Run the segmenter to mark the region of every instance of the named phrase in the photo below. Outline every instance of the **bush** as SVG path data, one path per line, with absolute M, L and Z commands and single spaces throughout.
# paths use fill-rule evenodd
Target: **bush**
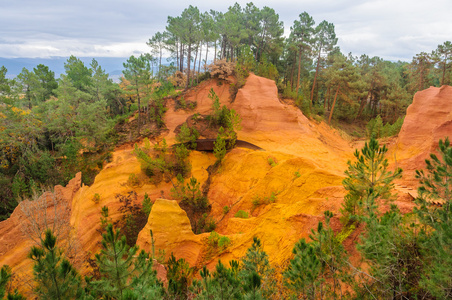
M 273 203 L 276 201 L 277 193 L 278 192 L 272 192 L 270 196 L 261 198 L 260 196 L 256 195 L 254 197 L 252 201 L 253 206 L 252 207 L 253 212 L 257 207 L 258 207 L 265 204 L 265 205 Z
M 149 217 L 150 213 L 152 209 L 153 204 L 147 193 L 145 193 L 144 198 L 142 204 L 142 212 L 147 216 L 145 217 Z
M 261 59 L 261 60 L 257 66 L 256 74 L 263 77 L 273 80 L 277 81 L 279 76 L 277 69 L 272 63 L 268 61 L 265 55 L 263 55 Z
M 131 173 L 129 176 L 128 180 L 127 181 L 127 185 L 131 187 L 138 187 L 140 185 L 140 181 L 138 177 L 135 173 Z
M 191 167 L 187 159 L 189 154 L 189 151 L 183 143 L 170 150 L 167 147 L 166 142 L 164 139 L 162 145 L 156 143 L 152 152 L 149 141 L 146 138 L 144 142 L 144 147 L 139 147 L 135 145 L 134 153 L 137 157 L 141 164 L 141 168 L 144 174 L 153 179 L 154 183 L 159 183 L 164 179 L 168 182 L 173 177 L 180 174 L 184 177 L 189 174 Z
M 236 83 L 231 83 L 230 86 L 229 90 L 230 94 L 231 101 L 235 100 L 238 90 L 244 86 L 246 82 L 246 79 L 249 75 L 248 69 L 244 66 L 238 63 L 237 63 L 235 67 L 234 72 L 236 79 Z
M 191 177 L 188 183 L 185 184 L 184 179 L 181 175 L 177 175 L 177 183 L 174 188 L 171 189 L 172 195 L 174 199 L 180 200 L 180 206 L 186 211 L 191 223 L 192 229 L 196 234 L 214 230 L 216 226 L 215 221 L 206 214 L 210 211 L 210 206 L 207 197 L 201 192 L 200 182 L 195 177 Z
M 226 214 L 230 211 L 230 207 L 226 205 L 226 206 L 223 207 L 223 213 Z
M 366 126 L 366 136 L 369 138 L 373 138 L 377 139 L 379 138 L 392 136 L 398 134 L 403 124 L 403 118 L 400 118 L 395 122 L 393 124 L 387 123 L 383 126 L 383 121 L 380 115 L 379 115 L 375 118 L 370 120 Z
M 229 62 L 225 60 L 227 59 L 223 59 L 221 60 L 217 60 L 208 66 L 209 71 L 212 77 L 217 78 L 223 80 L 228 80 L 228 77 L 232 75 L 234 71 L 235 66 L 233 62 Z
M 217 233 L 218 232 L 212 231 L 207 239 L 208 250 L 207 248 L 208 257 L 215 253 L 219 254 L 226 250 L 226 249 L 231 243 L 230 239 L 226 236 L 222 236 Z
M 227 247 L 230 243 L 230 239 L 226 236 L 220 236 L 217 232 L 213 231 L 212 231 L 209 236 L 208 239 L 208 245 L 212 247 L 223 249 Z
M 132 191 L 125 194 L 116 194 L 115 198 L 122 206 L 118 209 L 122 214 L 122 218 L 114 223 L 121 229 L 121 233 L 125 234 L 126 240 L 128 245 L 132 247 L 136 244 L 139 232 L 144 228 L 148 220 L 148 216 L 144 211 L 141 205 L 137 204 L 137 194 Z
M 237 211 L 235 215 L 233 216 L 237 218 L 241 218 L 245 219 L 249 218 L 249 216 L 248 212 L 242 211 L 244 210 L 241 210 Z
M 220 127 L 220 130 L 217 136 L 217 138 L 215 142 L 214 143 L 214 147 L 213 151 L 215 156 L 217 160 L 217 162 L 222 162 L 226 154 L 226 142 L 223 136 L 224 131 L 222 127 Z
M 275 167 L 277 165 L 277 161 L 274 157 L 270 157 L 270 155 L 267 159 L 268 163 L 271 167 Z
M 190 128 L 184 123 L 181 127 L 179 132 L 176 136 L 176 141 L 179 143 L 188 144 L 189 149 L 196 149 L 196 141 L 199 137 L 199 133 L 196 129 L 192 128 Z
M 93 196 L 92 201 L 96 204 L 98 204 L 100 200 L 100 195 L 97 193 L 96 192 Z

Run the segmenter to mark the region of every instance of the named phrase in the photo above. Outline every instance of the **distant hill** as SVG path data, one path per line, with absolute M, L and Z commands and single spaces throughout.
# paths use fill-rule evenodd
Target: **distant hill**
M 0 66 L 4 66 L 8 69 L 7 76 L 9 78 L 13 78 L 20 74 L 24 67 L 31 71 L 35 67 L 39 64 L 47 65 L 55 74 L 57 79 L 61 74 L 65 72 L 64 67 L 64 63 L 67 61 L 68 57 L 33 58 L 4 58 L 0 57 Z M 112 77 L 117 77 L 119 78 L 122 73 L 123 67 L 123 63 L 128 59 L 124 57 L 95 57 L 95 58 L 105 71 L 107 73 Z M 91 57 L 77 57 L 84 62 L 86 66 L 89 66 L 93 58 Z

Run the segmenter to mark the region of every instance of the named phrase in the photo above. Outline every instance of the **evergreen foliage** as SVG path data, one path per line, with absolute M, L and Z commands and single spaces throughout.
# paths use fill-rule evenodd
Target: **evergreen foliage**
M 3 265 L 1 269 L 0 270 L 0 299 L 4 299 L 3 298 L 6 292 L 6 288 L 9 280 L 10 280 L 11 276 L 11 270 L 8 265 Z
M 452 262 L 452 183 L 452 148 L 448 138 L 439 141 L 438 155 L 432 153 L 426 161 L 426 171 L 417 171 L 416 176 L 420 181 L 421 185 L 418 190 L 420 197 L 417 199 L 420 206 L 416 212 L 425 226 L 423 233 L 428 237 L 424 245 L 424 254 L 426 258 L 426 270 L 421 279 L 421 286 L 428 290 L 434 297 L 446 299 L 452 297 L 452 273 L 449 267 Z M 442 201 L 442 207 L 436 207 L 431 201 Z
M 46 230 L 40 247 L 33 246 L 30 251 L 29 256 L 34 262 L 33 273 L 36 284 L 35 292 L 41 299 L 79 299 L 83 294 L 83 290 L 81 286 L 81 278 L 76 270 L 66 258 L 62 255 L 61 250 L 56 247 L 56 238 L 50 230 Z
M 269 298 L 276 293 L 276 289 L 275 282 L 273 278 L 274 274 L 274 270 L 270 265 L 268 258 L 268 256 L 264 250 L 261 242 L 259 238 L 253 236 L 253 243 L 241 259 L 241 269 L 238 275 L 246 281 L 248 281 L 246 285 L 252 293 L 253 297 L 257 297 L 264 298 L 262 297 Z M 259 298 L 251 298 L 255 300 Z
M 139 147 L 136 143 L 135 145 L 134 152 L 141 164 L 141 168 L 144 174 L 153 179 L 156 184 L 163 180 L 169 182 L 171 178 L 180 174 L 183 177 L 189 173 L 191 166 L 188 161 L 189 150 L 187 148 L 184 144 L 180 144 L 169 150 L 164 139 L 161 146 L 158 142 L 152 150 L 148 139 L 144 139 L 144 147 Z
M 88 282 L 93 290 L 92 294 L 97 296 L 108 297 L 115 299 L 147 299 L 148 296 L 157 298 L 163 295 L 162 287 L 156 277 L 156 271 L 152 269 L 153 261 L 149 254 L 142 250 L 137 256 L 138 246 L 131 247 L 127 245 L 125 236 L 121 235 L 119 229 L 114 229 L 112 224 L 108 224 L 102 240 L 102 248 L 99 254 L 96 254 L 96 260 L 101 276 L 100 280 Z
M 386 137 L 392 136 L 398 134 L 403 124 L 403 118 L 400 118 L 395 122 L 393 124 L 387 123 L 383 125 L 383 123 L 382 119 L 379 114 L 377 117 L 369 121 L 366 126 L 366 134 L 368 138 L 372 138 L 376 139 Z
M 190 128 L 184 123 L 181 127 L 180 131 L 176 136 L 176 141 L 179 143 L 187 144 L 188 149 L 196 149 L 196 141 L 199 137 L 199 133 L 196 129 L 192 128 Z
M 168 291 L 171 296 L 176 299 L 183 299 L 187 298 L 189 285 L 193 274 L 193 269 L 189 267 L 188 263 L 182 258 L 178 259 L 177 260 L 172 252 L 167 262 L 167 271 L 168 287 Z
M 407 224 L 397 207 L 391 204 L 391 210 L 380 217 L 374 211 L 366 219 L 366 232 L 361 238 L 361 242 L 358 248 L 362 254 L 364 259 L 370 266 L 368 277 L 357 282 L 356 292 L 358 296 L 366 299 L 377 298 L 385 299 L 392 298 L 398 299 L 399 298 L 415 299 L 417 297 L 425 297 L 425 293 L 419 286 L 419 280 L 422 273 L 423 267 L 421 252 L 421 240 L 415 230 L 413 230 L 414 225 Z M 375 197 L 374 193 L 371 197 Z
M 144 198 L 142 204 L 142 212 L 147 216 L 145 217 L 149 217 L 150 213 L 152 209 L 153 204 L 150 199 L 147 193 L 145 193 Z
M 345 217 L 368 215 L 375 205 L 375 198 L 378 197 L 389 201 L 391 197 L 390 192 L 393 186 L 392 180 L 400 177 L 402 170 L 398 169 L 393 172 L 387 170 L 388 166 L 388 161 L 385 157 L 387 150 L 386 146 L 380 147 L 378 141 L 372 138 L 360 151 L 356 150 L 354 154 L 357 161 L 353 163 L 349 160 L 348 164 L 348 168 L 344 173 L 348 176 L 343 180 L 343 184 L 348 193 L 345 197 L 342 212 Z
M 226 141 L 224 135 L 224 131 L 223 127 L 220 127 L 216 140 L 214 143 L 214 147 L 213 151 L 215 156 L 217 160 L 217 162 L 221 163 L 224 158 L 226 154 L 227 149 L 226 148 Z
M 305 241 L 305 239 L 300 239 L 295 245 L 293 249 L 294 258 L 290 262 L 288 269 L 283 274 L 286 280 L 285 282 L 289 289 L 294 291 L 299 297 L 303 297 L 307 299 L 315 299 L 318 287 L 320 283 L 318 279 L 321 271 L 321 262 L 315 254 L 315 250 L 313 246 Z
M 181 175 L 177 175 L 177 184 L 171 190 L 174 199 L 180 200 L 180 205 L 186 211 L 191 223 L 192 228 L 195 233 L 199 233 L 214 230 L 209 225 L 210 223 L 207 214 L 211 208 L 207 198 L 201 191 L 200 182 L 195 177 L 191 177 L 187 183 Z

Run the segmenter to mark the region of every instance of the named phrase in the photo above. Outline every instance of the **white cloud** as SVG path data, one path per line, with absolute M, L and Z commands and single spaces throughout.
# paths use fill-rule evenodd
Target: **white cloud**
M 0 57 L 39 57 L 76 55 L 83 56 L 116 56 L 125 57 L 142 52 L 149 51 L 145 43 L 155 32 L 165 30 L 167 16 L 178 16 L 189 4 L 184 0 L 160 1 L 135 0 L 126 2 L 114 0 L 80 0 L 76 1 L 32 0 L 2 2 L 0 13 Z M 268 6 L 274 9 L 284 23 L 287 32 L 300 13 L 306 11 L 313 16 L 317 24 L 324 20 L 334 23 L 342 52 L 351 52 L 355 55 L 365 54 L 391 59 L 409 60 L 417 53 L 424 51 L 430 52 L 445 41 L 451 39 L 452 19 L 449 15 L 452 10 L 452 0 L 420 0 L 416 1 L 398 0 L 322 0 L 318 1 L 306 0 L 258 0 L 252 2 L 258 7 Z M 200 0 L 193 0 L 189 3 L 203 11 L 210 10 L 225 11 L 233 2 L 223 2 Z M 243 8 L 249 1 L 237 1 Z

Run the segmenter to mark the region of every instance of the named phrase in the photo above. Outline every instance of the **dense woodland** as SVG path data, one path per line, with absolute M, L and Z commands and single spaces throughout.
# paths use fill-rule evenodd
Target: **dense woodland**
M 0 220 L 8 218 L 18 202 L 57 184 L 66 184 L 78 171 L 82 171 L 84 184 L 91 184 L 96 174 L 109 159 L 111 150 L 118 144 L 156 135 L 165 128 L 164 117 L 167 100 L 173 100 L 183 107 L 197 105 L 181 101 L 183 92 L 207 79 L 214 78 L 229 84 L 232 100 L 250 72 L 275 80 L 281 98 L 292 99 L 305 115 L 337 126 L 354 124 L 352 135 L 378 138 L 397 133 L 415 92 L 431 86 L 440 86 L 452 82 L 452 44 L 448 40 L 429 53 L 417 53 L 410 62 L 391 62 L 378 57 L 344 55 L 337 46 L 334 24 L 323 21 L 317 24 L 308 13 L 302 12 L 284 36 L 283 24 L 274 10 L 268 7 L 259 8 L 250 3 L 243 7 L 236 4 L 224 12 L 213 11 L 201 12 L 191 5 L 178 16 L 168 18 L 166 31 L 157 33 L 149 39 L 150 53 L 130 57 L 124 64 L 123 79 L 115 84 L 95 60 L 88 66 L 72 55 L 65 64 L 65 73 L 57 79 L 48 66 L 38 65 L 32 70 L 24 69 L 15 79 L 7 79 L 7 68 L 0 69 Z M 326 220 L 313 234 L 312 242 L 299 241 L 294 249 L 294 258 L 284 275 L 287 296 L 296 294 L 305 299 L 340 297 L 410 299 L 451 297 L 451 270 L 443 270 L 450 262 L 435 263 L 431 258 L 437 256 L 450 261 L 450 202 L 439 209 L 430 209 L 421 198 L 421 209 L 409 217 L 403 216 L 394 208 L 383 216 L 377 214 L 375 201 L 390 198 L 387 188 L 397 174 L 387 175 L 388 181 L 381 184 L 384 188 L 346 186 L 354 183 L 352 179 L 343 183 L 350 192 L 343 207 L 344 234 L 361 223 L 367 225 L 360 251 L 371 267 L 370 274 L 359 273 L 346 259 L 341 238 L 334 235 L 328 225 L 331 215 L 326 212 Z M 74 274 L 77 287 L 66 292 L 83 293 L 87 297 L 99 298 L 104 293 L 113 299 L 138 299 L 140 294 L 133 293 L 141 288 L 151 289 L 160 296 L 180 298 L 196 294 L 201 299 L 223 299 L 224 295 L 237 295 L 237 299 L 258 299 L 282 292 L 273 286 L 268 261 L 264 267 L 255 265 L 267 260 L 257 239 L 249 251 L 249 256 L 229 267 L 219 264 L 214 274 L 201 270 L 202 280 L 189 286 L 193 271 L 181 261 L 174 258 L 168 262 L 170 284 L 167 291 L 158 283 L 146 260 L 148 254 L 134 255 L 137 250 L 129 250 L 123 271 L 133 267 L 143 273 L 129 274 L 128 287 L 105 282 L 109 277 L 107 269 L 110 247 L 122 241 L 113 228 L 105 225 L 104 250 L 96 259 L 102 274 L 83 285 L 75 269 L 67 273 Z M 150 178 L 159 172 L 164 176 L 174 176 L 179 182 L 174 191 L 184 201 L 184 191 L 196 189 L 196 178 L 184 188 L 184 178 L 190 172 L 185 166 L 188 148 L 177 148 L 166 160 L 157 160 L 137 148 L 136 153 Z M 430 172 L 439 183 L 431 183 L 425 174 L 419 173 L 429 197 L 443 187 L 441 198 L 450 201 L 449 183 L 451 151 L 446 141 L 444 160 L 434 160 Z M 233 112 L 219 106 L 212 93 L 213 112 L 210 118 L 215 121 L 219 132 L 217 145 L 224 144 L 215 153 L 220 164 L 226 147 L 223 141 L 233 139 L 239 117 Z M 43 274 L 48 255 L 56 251 L 51 233 L 47 233 L 40 248 L 29 255 L 36 263 L 37 282 L 43 287 L 37 293 L 45 299 L 44 285 L 48 284 Z M 201 206 L 190 208 L 195 219 L 194 232 L 210 231 L 215 228 L 206 219 L 208 203 L 199 195 Z M 190 142 L 197 133 L 184 128 L 179 137 L 181 142 Z M 384 153 L 373 140 L 357 158 L 372 152 Z M 357 162 L 356 170 L 351 163 L 347 176 L 357 178 L 361 170 Z M 349 274 L 362 274 L 362 280 L 353 284 Z M 82 294 L 61 294 L 60 299 L 77 298 Z M 140 277 L 149 278 L 154 284 L 145 287 Z M 54 263 L 69 269 L 60 256 Z M 395 252 L 381 254 L 383 245 Z M 0 282 L 10 275 L 5 267 Z M 213 246 L 218 247 L 219 237 L 213 236 Z M 310 269 L 302 276 L 296 271 Z M 394 261 L 394 254 L 400 255 L 400 260 Z M 189 210 L 191 199 L 185 199 Z M 135 114 L 135 122 L 127 121 Z M 128 131 L 126 139 L 120 131 Z M 223 296 L 216 295 L 218 289 L 223 292 Z

